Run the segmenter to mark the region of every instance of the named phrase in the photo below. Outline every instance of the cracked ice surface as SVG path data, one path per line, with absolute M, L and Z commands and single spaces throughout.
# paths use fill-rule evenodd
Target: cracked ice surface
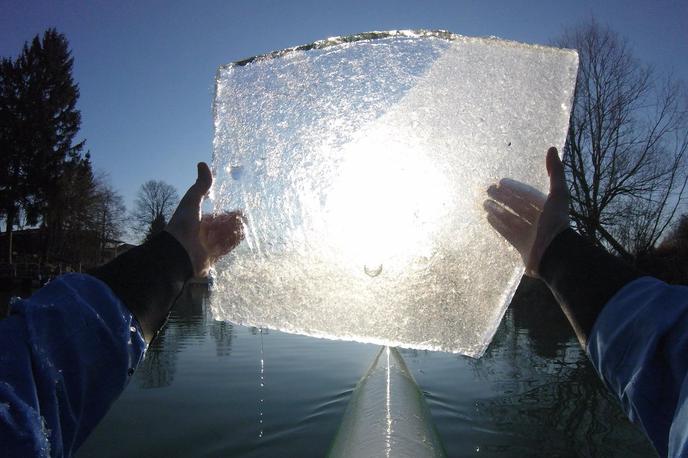
M 213 204 L 216 212 L 242 207 L 247 218 L 246 241 L 215 266 L 210 306 L 216 319 L 316 336 L 481 356 L 491 340 L 523 272 L 519 255 L 487 225 L 482 205 L 488 185 L 506 176 L 546 189 L 544 154 L 548 146 L 564 146 L 578 61 L 574 51 L 437 32 L 392 32 L 333 39 L 221 67 L 216 78 Z

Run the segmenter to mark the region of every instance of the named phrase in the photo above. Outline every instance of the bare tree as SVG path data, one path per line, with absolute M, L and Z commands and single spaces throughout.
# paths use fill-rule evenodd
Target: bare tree
M 665 239 L 665 243 L 670 244 L 675 244 L 682 243 L 688 246 L 688 214 L 683 214 L 674 225 L 672 229 Z
M 105 174 L 100 174 L 96 177 L 92 208 L 93 218 L 93 228 L 97 232 L 99 245 L 98 250 L 101 263 L 107 243 L 117 243 L 124 232 L 126 220 L 126 208 L 123 197 L 111 186 Z
M 135 206 L 131 215 L 133 229 L 143 239 L 155 229 L 159 227 L 162 219 L 162 227 L 170 218 L 179 200 L 178 193 L 174 187 L 162 181 L 150 180 L 141 186 L 134 204 Z
M 652 248 L 672 222 L 685 197 L 687 179 L 685 167 L 688 159 L 688 121 L 684 86 L 670 78 L 657 78 L 653 69 L 638 62 L 633 56 L 626 42 L 611 30 L 593 21 L 568 31 L 555 43 L 560 46 L 578 49 L 580 64 L 573 109 L 564 156 L 569 175 L 572 201 L 572 219 L 579 232 L 594 242 L 611 248 L 620 255 L 629 259 Z

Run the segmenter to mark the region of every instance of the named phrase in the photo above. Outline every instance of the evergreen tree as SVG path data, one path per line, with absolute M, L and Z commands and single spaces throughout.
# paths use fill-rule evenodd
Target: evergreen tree
M 12 228 L 16 224 L 22 202 L 26 194 L 27 183 L 25 158 L 19 145 L 19 138 L 22 124 L 19 120 L 18 74 L 17 67 L 11 59 L 3 58 L 0 64 L 0 215 L 5 221 L 8 238 L 8 252 L 9 262 L 12 262 Z
M 72 263 L 84 263 L 96 256 L 97 242 L 97 235 L 94 229 L 96 223 L 93 208 L 96 203 L 96 185 L 90 160 L 90 156 L 87 152 L 84 158 L 77 157 L 66 160 L 61 166 L 61 172 L 54 185 L 54 193 L 47 198 L 47 204 L 42 215 L 45 257 Z
M 0 204 L 9 237 L 18 217 L 19 211 L 23 211 L 28 224 L 37 224 L 40 220 L 45 225 L 55 224 L 54 218 L 50 214 L 64 198 L 64 175 L 78 163 L 82 169 L 90 168 L 90 160 L 80 157 L 84 142 L 73 143 L 80 126 L 81 117 L 76 105 L 79 95 L 78 87 L 71 76 L 73 62 L 65 36 L 50 28 L 41 38 L 37 35 L 30 44 L 26 43 L 17 60 L 3 59 L 0 68 L 0 117 L 2 124 L 0 131 L 0 146 L 2 150 L 0 166 Z M 9 261 L 11 262 L 11 247 L 10 243 Z
M 150 239 L 164 230 L 166 223 L 164 215 L 160 212 L 154 219 L 151 223 L 146 235 L 145 241 L 151 240 Z

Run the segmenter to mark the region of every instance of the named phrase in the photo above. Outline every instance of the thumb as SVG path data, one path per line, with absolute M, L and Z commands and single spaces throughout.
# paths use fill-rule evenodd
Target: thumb
M 546 161 L 546 166 L 550 181 L 550 195 L 554 194 L 567 193 L 567 188 L 565 178 L 564 166 L 555 147 L 550 147 L 547 152 Z
M 199 162 L 197 165 L 197 180 L 188 190 L 182 199 L 179 206 L 182 207 L 192 206 L 199 207 L 203 198 L 208 192 L 212 184 L 212 174 L 208 166 L 205 162 Z

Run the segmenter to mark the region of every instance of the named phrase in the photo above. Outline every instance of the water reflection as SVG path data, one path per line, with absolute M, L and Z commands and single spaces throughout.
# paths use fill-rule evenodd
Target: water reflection
M 215 353 L 218 358 L 231 356 L 234 335 L 234 327 L 231 323 L 212 320 L 208 315 L 206 305 L 209 290 L 205 284 L 191 283 L 182 291 L 173 308 L 168 319 L 168 324 L 163 329 L 157 338 L 149 347 L 144 360 L 137 370 L 134 379 L 140 388 L 160 388 L 169 386 L 173 383 L 177 366 L 177 360 L 187 347 L 199 343 L 207 336 L 211 337 L 215 344 Z
M 324 456 L 332 443 L 354 388 L 379 350 L 377 346 L 317 339 L 216 322 L 208 314 L 205 288 L 194 284 L 178 301 L 166 327 L 135 374 L 132 383 L 80 452 L 79 456 L 288 456 L 311 457 Z M 479 452 L 481 456 L 603 456 L 634 457 L 655 456 L 647 440 L 625 418 L 588 363 L 557 304 L 537 283 L 526 281 L 520 287 L 490 347 L 480 360 L 444 353 L 401 349 L 403 357 L 427 400 L 440 437 L 449 456 L 468 456 Z
M 177 355 L 177 351 L 164 351 L 165 346 L 169 341 L 169 348 L 175 348 L 175 342 L 166 336 L 160 336 L 150 347 L 144 360 L 136 371 L 136 375 L 134 379 L 140 388 L 148 389 L 151 388 L 160 388 L 168 386 L 173 382 L 176 369 Z
M 259 387 L 258 416 L 259 428 L 258 439 L 262 438 L 264 434 L 263 426 L 264 404 L 265 373 L 265 360 L 264 356 L 263 333 L 263 329 L 252 327 L 250 332 L 254 335 L 259 332 L 260 338 L 260 358 L 259 381 Z
M 614 399 L 600 381 L 579 345 L 557 303 L 543 284 L 534 280 L 524 279 L 492 344 L 483 358 L 470 364 L 477 380 L 491 387 L 494 395 L 476 401 L 474 419 L 487 425 L 484 442 L 479 445 L 481 452 L 504 456 L 533 453 L 533 438 L 539 438 L 542 442 L 540 452 L 560 456 L 653 456 L 654 452 L 641 432 L 630 424 Z
M 209 335 L 213 338 L 216 346 L 216 357 L 229 357 L 232 351 L 232 344 L 234 333 L 234 328 L 232 324 L 227 322 L 221 322 L 211 321 L 208 331 Z

